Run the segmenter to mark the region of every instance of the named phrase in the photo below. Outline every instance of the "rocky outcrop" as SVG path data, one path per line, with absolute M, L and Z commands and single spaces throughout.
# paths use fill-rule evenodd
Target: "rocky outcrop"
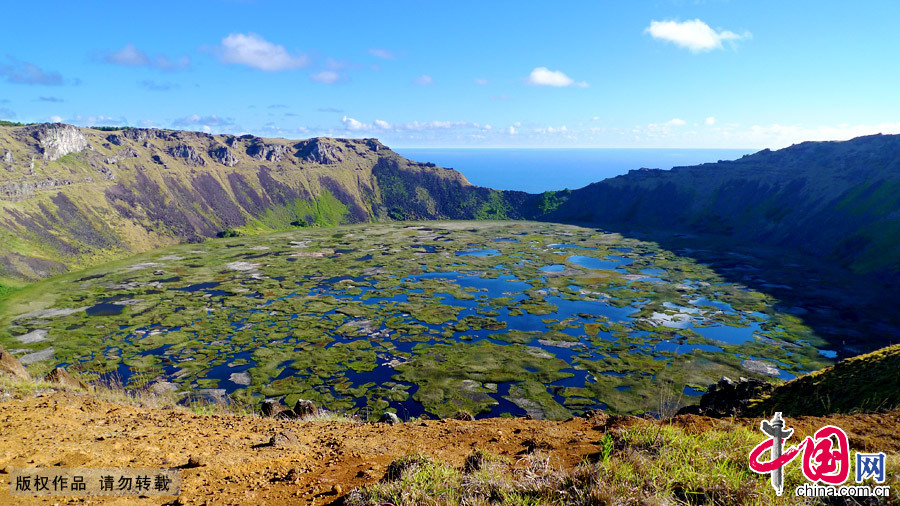
M 0 375 L 8 376 L 16 379 L 27 380 L 31 380 L 30 376 L 21 363 L 1 346 L 0 347 Z
M 3 157 L 3 162 L 9 164 L 13 164 L 14 161 L 12 153 L 10 151 L 6 151 Z
M 124 148 L 119 150 L 115 156 L 106 158 L 106 164 L 116 164 L 123 160 L 131 158 L 136 158 L 140 156 L 138 152 L 132 148 Z
M 209 149 L 208 153 L 211 158 L 221 164 L 227 167 L 232 167 L 238 164 L 239 160 L 230 149 L 225 146 L 220 146 Z
M 692 414 L 717 417 L 741 416 L 749 405 L 750 401 L 770 392 L 774 389 L 774 385 L 761 380 L 741 378 L 736 382 L 727 377 L 723 377 L 718 383 L 709 386 L 708 391 L 701 397 L 699 406 L 689 406 L 681 409 L 677 414 Z
M 384 412 L 381 416 L 378 421 L 381 423 L 386 423 L 392 425 L 399 424 L 402 422 L 399 418 L 395 413 L 391 412 Z
M 36 192 L 71 185 L 74 181 L 63 179 L 55 179 L 49 178 L 44 180 L 30 181 L 22 181 L 0 185 L 0 199 L 5 200 L 17 200 L 33 196 Z
M 140 143 L 150 139 L 171 140 L 170 132 L 163 130 L 152 128 L 147 129 L 127 129 L 122 132 L 121 137 Z
M 265 399 L 260 406 L 260 415 L 264 417 L 274 417 L 286 410 L 279 400 L 275 399 Z
M 290 149 L 288 146 L 277 144 L 270 144 L 257 141 L 250 145 L 247 149 L 247 154 L 252 157 L 259 160 L 264 160 L 272 162 L 281 162 L 290 153 Z
M 300 159 L 307 162 L 328 165 L 336 164 L 343 161 L 342 155 L 343 149 L 335 143 L 319 138 L 314 138 L 296 144 L 297 154 Z
M 45 160 L 55 161 L 68 154 L 81 151 L 90 147 L 86 137 L 81 132 L 78 128 L 71 125 L 59 124 L 44 124 L 37 127 L 33 134 L 37 138 Z
M 182 158 L 187 165 L 196 166 L 206 166 L 206 161 L 196 149 L 189 145 L 185 144 L 182 144 L 169 149 L 169 154 L 174 157 Z
M 466 411 L 459 411 L 454 414 L 453 418 L 457 420 L 464 421 L 472 421 L 476 418 L 470 413 Z
M 299 399 L 293 409 L 293 413 L 296 418 L 302 419 L 318 415 L 319 411 L 314 402 L 310 400 Z
M 57 367 L 45 376 L 44 380 L 64 387 L 76 389 L 86 389 L 87 387 L 84 383 L 73 376 L 63 367 Z

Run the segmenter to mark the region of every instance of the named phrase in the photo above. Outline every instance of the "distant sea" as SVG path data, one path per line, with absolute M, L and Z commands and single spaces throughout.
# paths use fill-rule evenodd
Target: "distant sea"
M 473 184 L 497 189 L 526 191 L 532 193 L 538 193 L 549 190 L 576 189 L 601 180 L 623 174 L 633 169 L 646 168 L 670 169 L 676 166 L 692 165 L 723 160 L 732 160 L 756 151 L 748 149 L 537 149 L 484 148 L 401 148 L 393 150 L 405 157 L 418 162 L 431 162 L 437 165 L 458 170 Z

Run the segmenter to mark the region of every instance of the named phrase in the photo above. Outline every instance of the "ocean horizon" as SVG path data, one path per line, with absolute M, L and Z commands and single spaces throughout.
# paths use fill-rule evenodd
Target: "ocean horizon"
M 654 168 L 668 170 L 674 167 L 737 159 L 744 155 L 758 151 L 753 149 L 582 148 L 394 148 L 396 152 L 405 157 L 418 162 L 430 162 L 442 167 L 455 169 L 463 174 L 472 184 L 503 190 L 514 190 L 538 193 L 545 191 L 580 188 L 594 182 L 624 174 L 631 170 L 643 168 Z

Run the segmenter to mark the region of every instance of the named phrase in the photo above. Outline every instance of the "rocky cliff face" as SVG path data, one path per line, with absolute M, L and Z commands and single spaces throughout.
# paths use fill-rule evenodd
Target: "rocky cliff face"
M 228 229 L 243 228 L 249 233 L 290 227 L 405 218 L 469 218 L 507 208 L 512 218 L 521 216 L 504 202 L 505 193 L 472 186 L 458 172 L 408 161 L 373 139 L 353 140 L 322 138 L 290 141 L 154 129 L 129 129 L 111 132 L 56 124 L 0 128 L 0 164 L 8 170 L 0 171 L 0 277 L 35 279 L 72 267 L 95 263 L 169 244 L 212 237 Z
M 790 249 L 833 262 L 861 273 L 879 272 L 900 274 L 900 136 L 875 135 L 842 142 L 807 142 L 777 151 L 765 150 L 736 160 L 663 170 L 635 170 L 625 175 L 592 184 L 562 197 L 554 208 L 541 216 L 545 219 L 594 223 L 617 229 L 653 230 L 721 236 L 742 244 L 756 244 Z
M 130 129 L 108 132 L 57 124 L 0 128 L 0 211 L 0 277 L 36 278 L 56 271 L 177 242 L 199 240 L 236 227 L 251 233 L 293 226 L 398 219 L 534 219 L 597 224 L 610 229 L 712 235 L 745 245 L 768 245 L 820 257 L 862 273 L 883 273 L 896 278 L 900 272 L 900 136 L 869 136 L 845 142 L 805 143 L 775 152 L 766 150 L 734 161 L 664 170 L 639 170 L 576 190 L 533 195 L 474 187 L 456 171 L 406 160 L 374 139 L 354 140 L 319 138 L 296 141 L 154 129 Z
M 77 152 L 91 148 L 87 140 L 78 128 L 71 125 L 59 124 L 52 124 L 48 125 L 42 125 L 34 130 L 33 134 L 39 142 L 44 159 L 54 161 L 68 154 Z

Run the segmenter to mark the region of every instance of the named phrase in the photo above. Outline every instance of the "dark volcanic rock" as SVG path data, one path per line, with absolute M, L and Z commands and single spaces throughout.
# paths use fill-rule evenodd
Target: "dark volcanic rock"
M 395 413 L 391 412 L 384 412 L 379 419 L 379 423 L 387 423 L 391 425 L 402 423 L 399 418 Z
M 293 411 L 296 417 L 302 419 L 308 417 L 314 416 L 318 414 L 318 409 L 313 401 L 301 399 L 295 404 Z
M 208 153 L 211 158 L 224 166 L 231 167 L 239 163 L 239 159 L 225 146 L 219 146 L 210 149 Z
M 457 420 L 466 421 L 472 421 L 474 420 L 474 416 L 470 413 L 466 411 L 458 411 L 458 412 L 454 414 L 453 418 Z
M 272 162 L 280 162 L 290 153 L 290 149 L 288 146 L 276 144 L 269 144 L 261 142 L 255 142 L 247 148 L 247 154 L 252 157 L 260 160 L 264 160 Z
M 261 402 L 260 411 L 261 416 L 268 417 L 273 417 L 285 411 L 284 405 L 283 407 L 278 399 L 267 399 Z
M 724 376 L 718 383 L 709 386 L 708 392 L 701 397 L 699 406 L 689 406 L 681 409 L 677 414 L 694 414 L 715 417 L 740 416 L 751 400 L 759 397 L 770 392 L 774 389 L 774 385 L 761 380 L 741 378 L 736 382 Z
M 319 138 L 314 138 L 296 144 L 297 154 L 303 161 L 327 165 L 340 163 L 343 159 L 341 155 L 343 151 L 339 145 L 331 143 Z
M 190 145 L 183 144 L 169 149 L 169 154 L 175 157 L 183 158 L 186 164 L 196 166 L 206 166 L 206 160 L 201 156 L 199 152 Z

